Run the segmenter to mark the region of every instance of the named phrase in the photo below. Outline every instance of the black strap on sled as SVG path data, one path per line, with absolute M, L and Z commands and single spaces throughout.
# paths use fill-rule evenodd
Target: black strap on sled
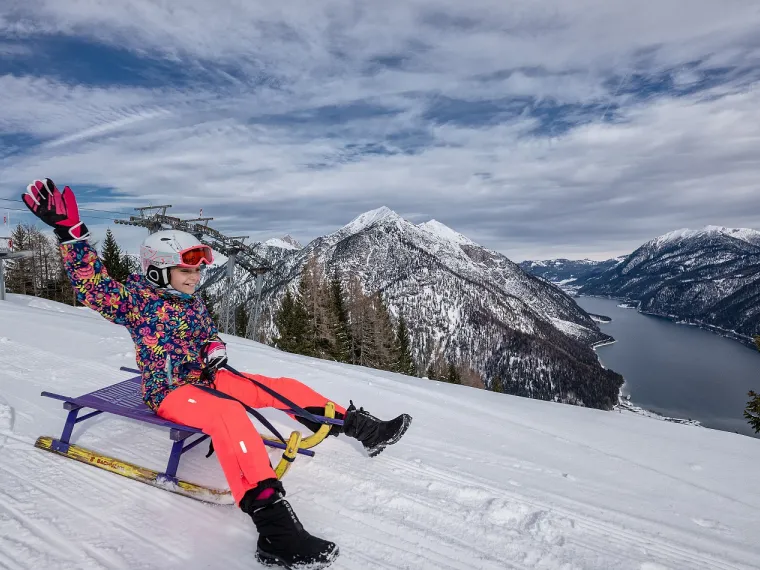
M 251 382 L 290 408 L 292 413 L 318 424 L 324 423 L 317 417 L 265 385 L 252 378 L 245 376 L 227 364 L 222 366 L 235 375 L 243 379 Z M 200 389 L 222 398 L 237 401 L 250 413 L 269 429 L 282 443 L 287 445 L 283 437 L 266 418 L 257 411 L 236 398 L 215 389 L 206 386 L 196 385 Z M 214 453 L 213 442 L 210 441 L 208 452 L 206 456 L 208 458 Z
M 206 386 L 196 385 L 196 387 L 208 393 L 223 399 L 233 400 L 239 402 L 247 411 L 253 415 L 263 424 L 285 445 L 286 441 L 276 428 L 261 414 L 258 411 L 239 400 L 223 392 Z M 213 452 L 213 446 L 210 445 L 208 455 L 205 457 L 209 457 Z
M 297 405 L 287 398 L 281 395 L 267 386 L 259 382 L 252 378 L 245 376 L 227 364 L 224 364 L 223 367 L 240 378 L 250 381 L 263 390 L 271 395 L 290 408 L 293 413 L 318 424 L 323 424 L 324 422 L 308 411 Z

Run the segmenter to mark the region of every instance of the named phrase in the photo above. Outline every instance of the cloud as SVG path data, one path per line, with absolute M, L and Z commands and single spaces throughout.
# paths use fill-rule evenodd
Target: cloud
M 751 3 L 734 1 L 722 6 L 705 0 L 664 3 L 644 0 L 632 11 L 628 3 L 597 0 L 518 2 L 417 0 L 376 5 L 342 0 L 288 4 L 110 2 L 91 0 L 87 3 L 19 2 L 0 19 L 0 45 L 15 46 L 0 65 L 0 194 L 7 195 L 41 174 L 101 190 L 85 192 L 90 204 L 117 209 L 168 201 L 189 214 L 203 207 L 221 228 L 263 239 L 288 232 L 303 242 L 338 227 L 362 211 L 384 204 L 417 221 L 436 218 L 478 241 L 517 259 L 558 255 L 611 256 L 629 251 L 646 239 L 678 227 L 709 224 L 760 227 L 753 181 L 758 180 L 760 143 L 760 41 L 756 33 L 760 16 Z M 66 66 L 61 54 L 78 54 L 76 67 Z

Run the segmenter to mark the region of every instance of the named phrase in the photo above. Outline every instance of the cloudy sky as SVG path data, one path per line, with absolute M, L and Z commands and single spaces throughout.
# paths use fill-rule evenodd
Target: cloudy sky
M 88 224 L 100 236 L 114 215 L 142 205 L 172 204 L 173 215 L 194 216 L 201 207 L 217 229 L 259 240 L 290 233 L 304 243 L 340 227 L 360 213 L 385 205 L 416 224 L 434 218 L 516 261 L 559 256 L 605 258 L 629 252 L 645 240 L 677 228 L 711 225 L 760 228 L 760 4 L 755 0 L 418 0 L 359 2 L 347 0 L 239 1 L 4 0 L 0 9 L 0 209 L 10 208 L 12 221 L 33 221 L 16 200 L 31 179 L 47 176 L 76 190 Z M 116 226 L 117 236 L 133 249 L 146 231 Z

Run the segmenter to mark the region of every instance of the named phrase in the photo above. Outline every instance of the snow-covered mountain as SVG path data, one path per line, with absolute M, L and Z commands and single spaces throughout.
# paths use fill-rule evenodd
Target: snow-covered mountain
M 524 261 L 519 264 L 523 270 L 558 285 L 567 292 L 574 292 L 590 278 L 599 275 L 622 261 L 624 257 L 600 261 L 586 259 L 578 260 L 572 260 L 563 258 L 537 261 L 529 260 Z
M 600 275 L 589 279 L 579 290 L 580 294 L 607 295 L 639 302 L 639 310 L 736 332 L 745 338 L 760 333 L 760 232 L 749 229 L 734 229 L 715 226 L 708 226 L 699 230 L 682 229 L 665 234 L 645 243 L 621 262 Z
M 272 265 L 276 264 L 283 259 L 290 256 L 295 252 L 299 250 L 303 247 L 296 239 L 289 235 L 286 235 L 281 238 L 272 238 L 261 243 L 255 246 L 255 250 L 258 255 Z
M 589 345 L 610 338 L 599 331 L 597 324 L 566 294 L 556 287 L 522 271 L 516 264 L 497 252 L 486 249 L 437 221 L 414 225 L 385 206 L 363 214 L 333 233 L 316 239 L 303 248 L 277 259 L 273 271 L 266 276 L 262 325 L 269 339 L 274 333 L 273 315 L 287 286 L 295 289 L 303 265 L 312 254 L 331 276 L 335 271 L 345 283 L 353 275 L 358 276 L 366 293 L 380 291 L 394 317 L 402 315 L 409 324 L 415 357 L 425 367 L 438 353 L 448 360 L 470 364 L 484 375 L 487 384 L 498 375 L 513 393 L 607 408 L 616 403 L 620 376 L 602 368 Z
M 385 419 L 407 411 L 415 420 L 402 440 L 375 458 L 368 458 L 358 443 L 343 436 L 326 438 L 312 458 L 299 456 L 283 481 L 290 503 L 307 530 L 337 543 L 342 553 L 329 570 L 611 570 L 751 570 L 760 558 L 760 494 L 754 475 L 760 471 L 760 440 L 732 433 L 666 422 L 621 411 L 609 412 L 521 398 L 290 354 L 241 338 L 225 335 L 231 364 L 241 371 L 296 378 L 345 406 L 349 399 Z M 39 435 L 60 436 L 66 413 L 60 402 L 39 396 L 43 390 L 77 396 L 130 377 L 118 367 L 134 365 L 134 347 L 127 331 L 87 309 L 12 294 L 0 306 L 0 566 L 17 570 L 265 570 L 254 558 L 257 533 L 249 517 L 233 505 L 208 505 L 34 448 Z M 104 414 L 77 425 L 71 443 L 153 469 L 164 470 L 171 445 L 167 429 Z M 216 455 L 206 459 L 207 444 L 184 452 L 177 475 L 191 482 L 227 488 Z M 304 427 L 274 409 L 261 412 L 284 434 Z M 281 451 L 270 451 L 275 464 Z
M 264 242 L 264 245 L 289 250 L 298 250 L 303 247 L 297 240 L 288 234 L 281 238 L 273 238 L 268 240 Z

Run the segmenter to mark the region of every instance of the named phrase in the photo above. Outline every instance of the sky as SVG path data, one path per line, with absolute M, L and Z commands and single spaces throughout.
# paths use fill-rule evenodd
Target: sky
M 0 210 L 9 209 L 12 221 L 35 221 L 17 200 L 29 182 L 43 176 L 73 188 L 96 238 L 110 225 L 126 249 L 135 249 L 147 231 L 113 224 L 112 219 L 141 206 L 171 204 L 170 214 L 190 218 L 202 211 L 214 228 L 257 241 L 290 234 L 303 243 L 339 228 L 361 213 L 385 205 L 413 223 L 435 219 L 516 261 L 559 257 L 603 259 L 631 252 L 641 243 L 672 230 L 712 225 L 760 229 L 760 7 L 754 0 L 641 0 L 634 5 L 620 0 L 410 0 L 373 3 L 340 0 L 277 2 L 205 1 L 5 0 L 0 8 Z

